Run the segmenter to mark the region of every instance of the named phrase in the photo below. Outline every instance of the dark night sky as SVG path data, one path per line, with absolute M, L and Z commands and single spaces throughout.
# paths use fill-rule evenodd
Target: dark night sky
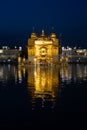
M 87 0 L 0 0 L 0 45 L 4 44 L 5 45 L 11 45 L 15 44 L 22 45 L 26 45 L 27 43 L 27 39 L 32 31 L 33 25 L 35 28 L 35 30 L 39 36 L 40 34 L 42 29 L 44 29 L 46 34 L 52 33 L 51 32 L 53 26 L 58 38 L 61 32 L 62 34 L 61 38 L 63 42 L 62 44 L 66 45 L 67 44 L 72 46 L 77 45 L 86 46 L 87 48 Z

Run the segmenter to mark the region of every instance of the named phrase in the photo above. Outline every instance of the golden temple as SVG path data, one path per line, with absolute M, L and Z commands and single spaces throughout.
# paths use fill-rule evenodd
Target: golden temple
M 61 65 L 61 64 L 65 66 L 67 65 L 68 61 L 68 57 L 62 57 L 62 55 L 60 53 L 62 52 L 60 51 L 62 47 L 61 47 L 59 43 L 59 39 L 57 37 L 55 32 L 53 32 L 48 36 L 45 35 L 44 30 L 42 30 L 42 32 L 40 36 L 36 36 L 38 35 L 33 31 L 31 34 L 31 36 L 29 39 L 28 37 L 27 53 L 28 58 L 27 59 L 24 57 L 20 57 L 19 55 L 18 60 L 18 64 L 19 66 L 30 65 L 48 65 L 46 66 L 51 65 Z
M 59 61 L 59 57 L 58 59 L 59 54 L 59 50 L 60 48 L 59 43 L 59 39 L 57 39 L 56 34 L 54 32 L 52 33 L 47 37 L 44 32 L 44 30 L 42 30 L 42 32 L 40 36 L 36 36 L 38 35 L 34 32 L 31 33 L 31 36 L 28 40 L 28 47 L 27 45 L 28 49 L 28 60 L 29 64 L 57 64 Z

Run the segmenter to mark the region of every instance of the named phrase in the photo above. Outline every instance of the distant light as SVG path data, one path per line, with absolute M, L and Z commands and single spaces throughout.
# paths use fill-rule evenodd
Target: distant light
M 22 47 L 19 47 L 20 52 L 22 49 Z
M 12 59 L 8 59 L 8 62 L 12 61 L 10 60 Z
M 16 45 L 15 48 L 16 49 L 17 49 Z
M 75 60 L 78 62 L 79 62 L 79 60 Z
M 68 50 L 72 50 L 73 49 L 69 47 Z
M 2 48 L 7 50 L 8 48 L 8 46 L 2 46 Z
M 65 50 L 64 46 L 63 48 L 62 46 L 62 50 Z
M 3 51 L 4 50 L 0 49 L 0 53 L 3 53 Z
M 76 49 L 76 47 L 73 48 Z

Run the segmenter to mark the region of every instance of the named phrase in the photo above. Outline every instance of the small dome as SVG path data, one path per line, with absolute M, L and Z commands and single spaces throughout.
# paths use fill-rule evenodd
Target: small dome
M 44 37 L 45 35 L 44 30 L 42 30 L 41 36 Z
M 36 38 L 37 36 L 35 32 L 32 32 L 31 34 L 31 38 Z
M 56 38 L 56 34 L 55 33 L 51 33 L 51 38 Z

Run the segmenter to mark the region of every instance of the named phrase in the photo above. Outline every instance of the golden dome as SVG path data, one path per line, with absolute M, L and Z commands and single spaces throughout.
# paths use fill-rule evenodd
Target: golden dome
M 56 34 L 54 32 L 52 33 L 51 34 L 51 38 L 56 38 Z
M 31 34 L 31 38 L 37 38 L 37 36 L 35 32 L 32 32 Z

